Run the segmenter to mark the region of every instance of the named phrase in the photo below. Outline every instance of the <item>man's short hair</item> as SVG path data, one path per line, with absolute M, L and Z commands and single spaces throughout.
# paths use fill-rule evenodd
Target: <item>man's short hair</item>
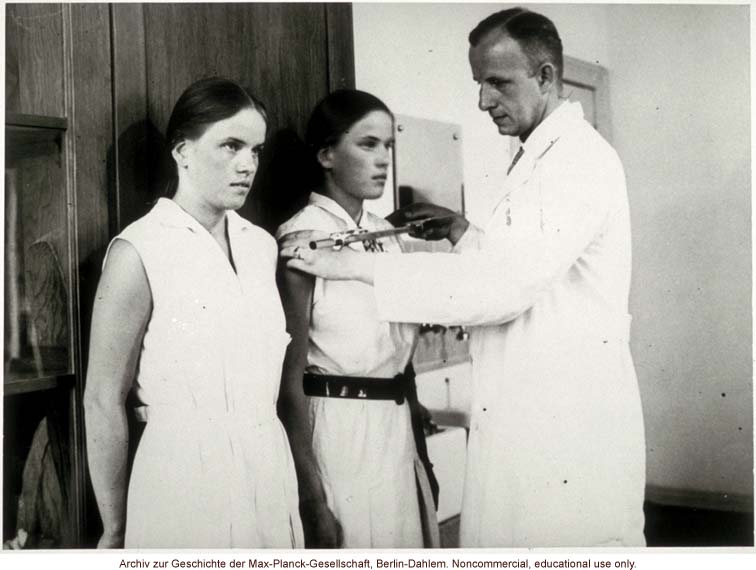
M 549 61 L 555 68 L 558 81 L 561 85 L 563 70 L 563 51 L 561 39 L 555 26 L 551 20 L 542 15 L 519 7 L 496 12 L 482 20 L 469 34 L 469 44 L 474 47 L 491 31 L 499 30 L 510 37 L 518 43 L 530 62 L 531 68 L 531 73 L 535 73 L 540 65 Z

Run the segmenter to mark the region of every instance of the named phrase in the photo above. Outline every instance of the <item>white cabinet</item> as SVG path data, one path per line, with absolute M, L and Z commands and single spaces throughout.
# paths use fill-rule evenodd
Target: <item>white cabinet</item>
M 433 470 L 439 484 L 439 504 L 437 512 L 438 521 L 442 522 L 460 514 L 462 502 L 466 456 L 466 429 L 459 427 L 448 427 L 426 438 L 429 457 L 434 466 Z
M 468 427 L 471 402 L 471 392 L 472 388 L 471 375 L 471 364 L 469 360 L 455 365 L 426 371 L 417 374 L 416 381 L 419 401 L 433 414 L 434 422 L 440 425 L 448 425 Z
M 434 471 L 440 487 L 438 521 L 442 522 L 460 514 L 461 509 L 466 458 L 467 431 L 471 401 L 471 362 L 467 360 L 455 365 L 428 370 L 417 374 L 416 381 L 419 401 L 431 412 L 434 421 L 442 430 L 427 438 L 428 455 L 434 466 Z

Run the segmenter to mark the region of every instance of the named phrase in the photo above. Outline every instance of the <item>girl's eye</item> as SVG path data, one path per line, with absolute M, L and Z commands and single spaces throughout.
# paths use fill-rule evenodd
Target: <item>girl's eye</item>
M 238 143 L 234 141 L 228 141 L 222 144 L 222 146 L 227 149 L 234 152 L 238 151 L 240 147 L 239 143 Z
M 369 141 L 364 141 L 360 144 L 365 148 L 370 149 L 372 149 L 376 147 L 376 141 L 371 141 L 373 140 Z

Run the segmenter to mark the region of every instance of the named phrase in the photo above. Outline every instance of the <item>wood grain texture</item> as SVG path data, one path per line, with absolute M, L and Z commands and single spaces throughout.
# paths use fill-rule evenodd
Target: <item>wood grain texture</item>
M 63 10 L 61 4 L 7 4 L 6 9 L 6 94 L 5 98 L 7 111 L 20 113 L 59 116 L 65 116 L 64 90 L 63 33 Z
M 149 117 L 160 132 L 164 132 L 172 107 L 180 94 L 190 83 L 205 77 L 219 75 L 235 80 L 249 88 L 267 107 L 271 131 L 286 126 L 302 129 L 312 106 L 327 93 L 327 64 L 325 15 L 322 4 L 145 4 L 145 31 L 149 108 Z
M 355 89 L 355 76 L 353 22 L 352 7 L 350 3 L 329 3 L 325 5 L 326 14 L 328 61 L 328 72 L 329 92 L 338 89 Z
M 146 214 L 154 197 L 149 186 L 149 173 L 152 168 L 150 146 L 155 138 L 152 126 L 148 123 L 144 13 L 142 4 L 113 4 L 111 15 L 113 58 L 114 121 L 116 142 L 113 153 L 109 155 L 115 171 L 115 194 L 112 198 L 111 235 L 116 235 L 130 222 Z
M 109 198 L 112 187 L 112 174 L 108 167 L 108 156 L 114 144 L 113 129 L 109 8 L 107 4 L 74 4 L 70 6 L 70 32 L 68 77 L 69 85 L 67 99 L 72 119 L 71 132 L 73 139 L 69 139 L 72 162 L 69 167 L 74 173 L 78 270 L 74 276 L 77 294 L 76 315 L 76 335 L 79 341 L 77 371 L 71 408 L 71 438 L 75 442 L 72 455 L 72 519 L 78 522 L 76 537 L 77 544 L 82 544 L 91 524 L 87 517 L 87 506 L 92 501 L 86 476 L 86 458 L 82 403 L 88 351 L 92 306 L 103 256 L 109 237 Z
M 108 159 L 113 147 L 113 115 L 111 77 L 109 9 L 106 4 L 74 4 L 72 10 L 73 75 L 72 79 L 73 95 L 71 104 L 73 118 L 72 127 L 75 138 L 75 154 L 78 255 L 81 263 L 86 263 L 96 257 L 98 263 L 108 241 L 109 213 L 108 204 L 113 172 Z
M 302 135 L 309 115 L 315 104 L 329 92 L 329 54 L 337 58 L 337 48 L 332 45 L 329 52 L 327 10 L 324 4 L 146 4 L 142 6 L 143 29 L 134 12 L 129 16 L 114 12 L 117 111 L 124 111 L 128 120 L 118 118 L 119 142 L 119 170 L 134 168 L 140 157 L 129 156 L 128 147 L 134 148 L 134 141 L 122 136 L 125 126 L 136 125 L 134 139 L 145 135 L 148 158 L 153 159 L 162 155 L 163 136 L 173 105 L 185 88 L 193 82 L 202 78 L 219 75 L 238 81 L 264 102 L 268 113 L 268 133 L 272 134 L 286 128 Z M 119 174 L 119 227 L 141 215 L 162 190 L 158 174 L 159 165 L 148 161 L 145 167 L 147 181 L 136 176 L 132 182 Z M 144 37 L 144 65 L 146 104 L 145 122 L 139 127 L 141 76 L 142 70 L 139 65 L 121 66 L 119 50 L 126 54 L 128 47 L 121 44 L 119 26 L 132 38 Z M 338 27 L 346 25 L 344 8 L 335 11 L 329 27 L 337 37 L 350 36 L 349 54 L 340 57 L 335 69 L 342 70 L 353 59 L 351 44 L 351 19 L 346 34 L 337 33 Z M 253 206 L 249 201 L 239 213 L 251 218 Z M 125 83 L 133 86 L 128 92 L 119 87 Z M 130 103 L 122 104 L 122 98 L 131 97 Z M 141 60 L 140 53 L 131 60 Z

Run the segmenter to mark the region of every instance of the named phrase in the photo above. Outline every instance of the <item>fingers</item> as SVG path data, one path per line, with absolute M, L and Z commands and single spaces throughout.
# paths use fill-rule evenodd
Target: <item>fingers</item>
M 336 525 L 336 539 L 337 543 L 336 548 L 342 548 L 344 541 L 344 535 L 342 526 L 338 520 L 338 519 L 334 518 Z
M 294 244 L 288 245 L 282 244 L 282 248 L 279 252 L 279 257 L 285 260 L 305 262 L 302 264 L 306 265 L 312 262 L 315 252 L 309 248 L 308 242 L 295 242 Z M 290 266 L 288 262 L 286 266 Z
M 431 204 L 421 203 L 414 203 L 399 209 L 391 213 L 386 219 L 395 226 L 404 225 L 413 221 L 429 217 L 433 215 L 437 207 Z
M 311 510 L 307 508 L 302 514 L 302 521 L 305 533 L 306 545 L 307 548 L 339 548 L 343 546 L 343 531 L 340 523 L 331 510 L 326 505 L 321 505 Z

